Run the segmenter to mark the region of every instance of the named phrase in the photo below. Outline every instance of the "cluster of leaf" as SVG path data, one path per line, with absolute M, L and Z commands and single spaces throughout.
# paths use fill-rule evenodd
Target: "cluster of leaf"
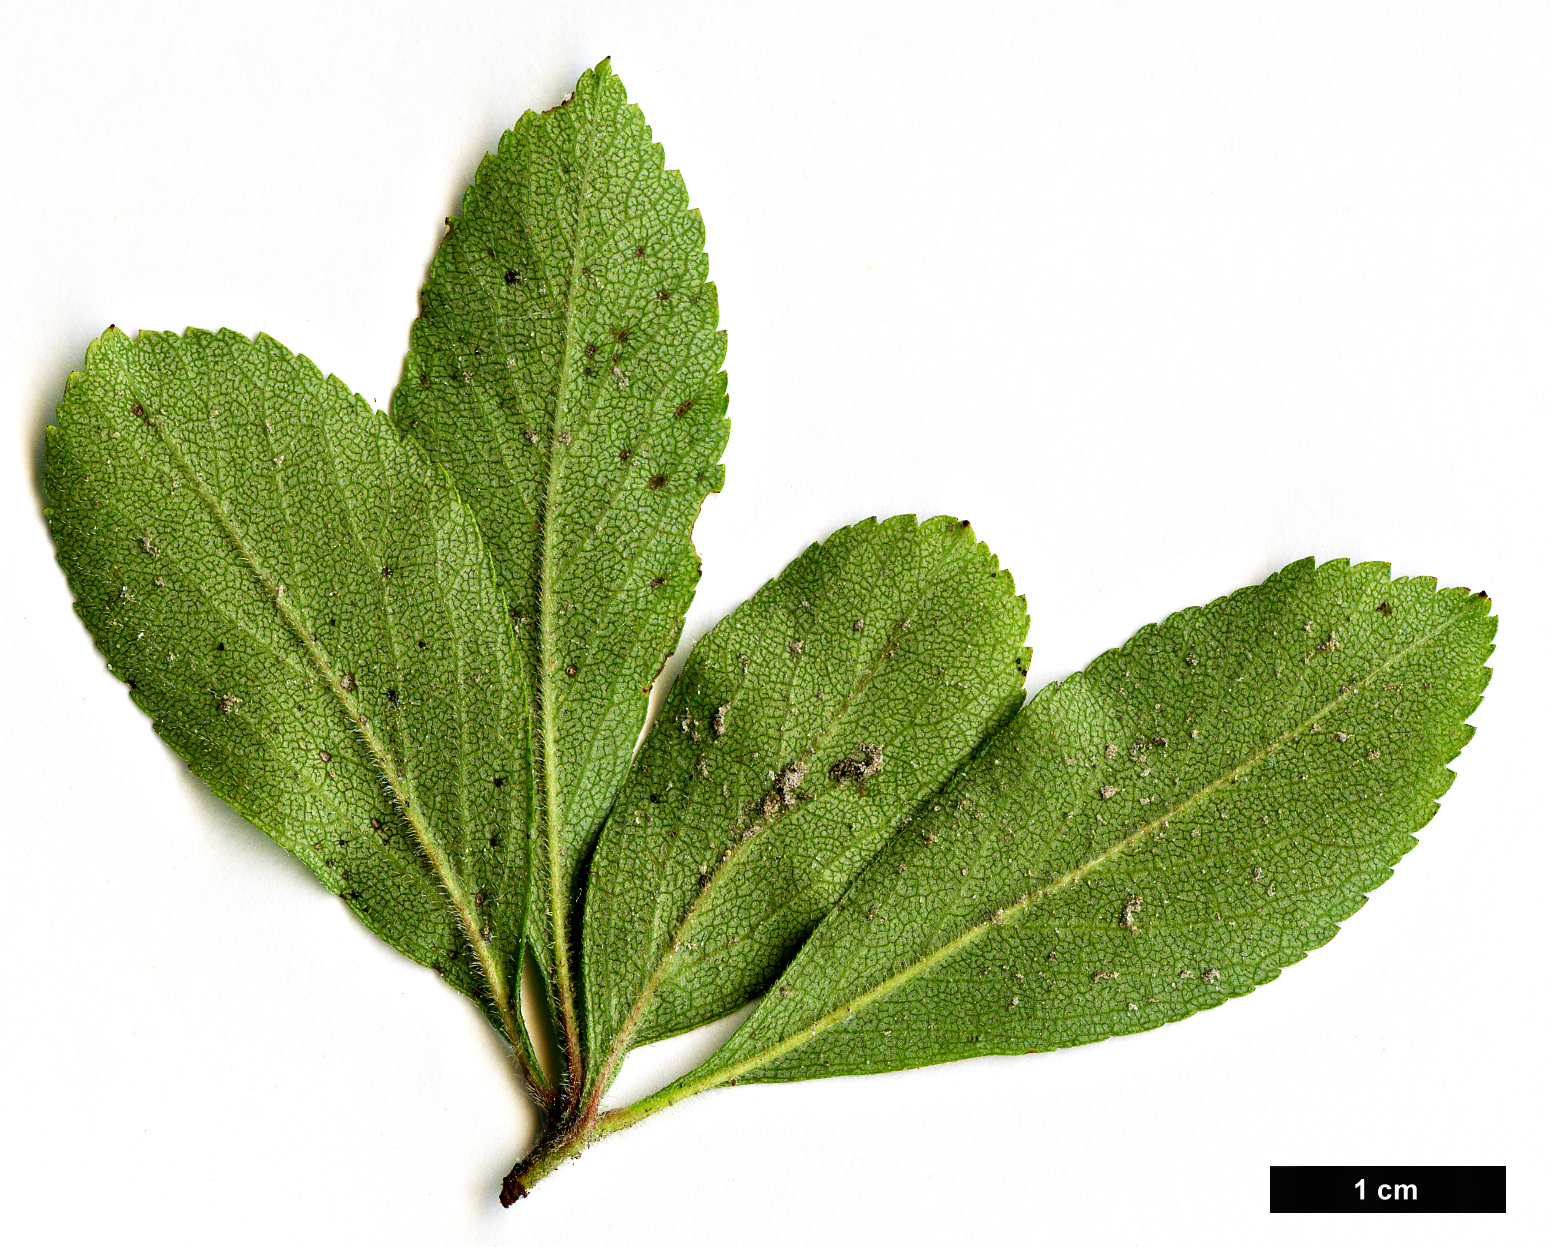
M 105 332 L 70 381 L 45 455 L 49 521 L 83 621 L 158 732 L 216 792 L 299 858 L 377 934 L 475 999 L 506 1038 L 548 1124 L 506 1183 L 504 1203 L 590 1142 L 686 1096 L 719 1085 L 884 1071 L 983 1054 L 1046 1050 L 1151 1028 L 1247 992 L 1328 939 L 1385 877 L 1434 810 L 1483 688 L 1494 623 L 1481 596 L 1389 576 L 1385 566 L 1295 563 L 1260 586 L 1173 616 L 1025 703 L 1025 602 L 963 520 L 869 519 L 814 545 L 698 642 L 636 756 L 650 686 L 677 642 L 700 568 L 689 535 L 705 495 L 720 488 L 727 433 L 724 352 L 698 215 L 607 63 L 584 75 L 567 105 L 523 118 L 484 162 L 433 263 L 390 416 L 265 336 Z M 755 1012 L 705 1065 L 638 1104 L 604 1113 L 599 1104 L 630 1048 L 704 1024 L 759 997 Z M 518 1003 L 526 957 L 544 980 L 557 1052 L 538 1054 Z

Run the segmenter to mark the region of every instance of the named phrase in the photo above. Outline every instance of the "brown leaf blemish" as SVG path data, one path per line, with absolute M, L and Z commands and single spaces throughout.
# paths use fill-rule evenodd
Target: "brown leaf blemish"
M 845 757 L 834 764 L 829 771 L 830 778 L 836 783 L 853 782 L 860 784 L 883 770 L 884 754 L 882 745 L 866 743 L 857 746 Z

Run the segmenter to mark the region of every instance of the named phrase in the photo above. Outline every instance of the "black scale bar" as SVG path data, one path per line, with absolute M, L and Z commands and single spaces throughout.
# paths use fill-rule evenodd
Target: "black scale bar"
M 1270 1166 L 1270 1213 L 1504 1213 L 1506 1209 L 1506 1168 L 1502 1166 Z

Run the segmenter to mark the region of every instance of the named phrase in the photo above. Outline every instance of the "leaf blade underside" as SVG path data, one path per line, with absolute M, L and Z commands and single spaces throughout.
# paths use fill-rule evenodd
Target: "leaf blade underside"
M 653 726 L 599 840 L 588 885 L 583 959 L 590 1078 L 608 1080 L 626 1046 L 682 1032 L 734 1010 L 767 985 L 898 823 L 1019 706 L 1030 652 L 1022 645 L 1029 621 L 1010 577 L 962 521 L 901 516 L 845 528 L 811 547 L 698 642 Z
M 168 745 L 220 796 L 299 859 L 379 936 L 474 998 L 532 1069 L 532 1052 L 515 1005 L 524 929 L 532 795 L 519 666 L 503 603 L 475 523 L 444 475 L 345 385 L 263 335 L 254 342 L 230 331 L 128 336 L 111 327 L 89 350 L 84 372 L 72 374 L 47 444 L 44 474 L 49 524 L 80 615 L 104 656 Z
M 483 162 L 431 267 L 392 414 L 450 472 L 481 526 L 513 610 L 527 670 L 543 839 L 537 846 L 530 937 L 543 974 L 560 977 L 551 1002 L 567 1013 L 571 915 L 588 849 L 621 780 L 645 718 L 648 688 L 675 647 L 701 569 L 689 536 L 705 494 L 722 488 L 727 398 L 715 287 L 708 282 L 701 216 L 688 208 L 684 186 L 606 62 L 583 75 L 571 100 L 544 115 L 526 114 Z
M 1051 1049 L 1148 1029 L 1250 991 L 1327 940 L 1389 874 L 1454 777 L 1446 767 L 1472 733 L 1464 721 L 1481 699 L 1494 626 L 1486 599 L 1419 579 L 1391 581 L 1384 566 L 1305 562 L 1210 606 L 1180 612 L 1036 697 L 945 790 L 940 810 L 890 841 L 735 1035 L 709 1061 L 651 1100 L 666 1103 L 729 1081 L 778 1081 L 905 1068 L 977 1055 Z

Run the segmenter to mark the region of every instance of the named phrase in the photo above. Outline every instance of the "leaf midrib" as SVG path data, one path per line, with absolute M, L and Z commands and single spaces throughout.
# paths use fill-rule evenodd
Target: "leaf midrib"
M 557 688 L 554 676 L 556 663 L 555 516 L 561 485 L 560 438 L 576 343 L 574 306 L 582 269 L 588 190 L 597 157 L 599 91 L 596 80 L 590 93 L 586 125 L 587 160 L 577 182 L 571 265 L 562 312 L 563 334 L 556 375 L 555 402 L 549 429 L 548 477 L 540 522 L 542 528 L 538 574 L 540 582 L 538 680 L 544 811 L 552 971 L 565 1037 L 574 1084 L 580 1077 L 580 1038 L 570 964 L 568 893 L 563 881 L 561 836 L 564 823 L 561 810 L 556 721 Z M 574 103 L 582 103 L 580 90 Z

